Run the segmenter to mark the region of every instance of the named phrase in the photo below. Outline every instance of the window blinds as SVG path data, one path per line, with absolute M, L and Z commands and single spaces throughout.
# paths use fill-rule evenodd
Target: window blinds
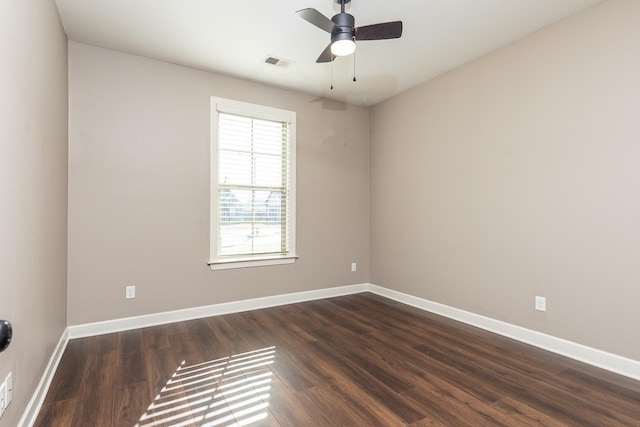
M 289 250 L 289 176 L 290 167 L 289 163 L 290 123 L 268 120 L 220 112 L 218 118 L 218 176 L 217 197 L 218 257 L 223 258 L 231 258 L 256 255 L 286 255 Z

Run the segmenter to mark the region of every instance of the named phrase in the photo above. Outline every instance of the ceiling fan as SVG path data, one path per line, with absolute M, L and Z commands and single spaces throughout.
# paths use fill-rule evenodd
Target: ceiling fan
M 352 0 L 333 0 L 337 3 L 341 5 L 341 12 L 330 19 L 319 12 L 315 9 L 311 8 L 303 9 L 295 12 L 302 18 L 321 29 L 331 34 L 331 42 L 320 55 L 316 62 L 321 63 L 331 62 L 338 56 L 346 56 L 351 54 L 355 51 L 356 45 L 354 41 L 391 39 L 401 37 L 403 26 L 402 21 L 396 21 L 376 24 L 359 27 L 355 27 L 355 19 L 351 14 L 345 13 L 345 5 Z

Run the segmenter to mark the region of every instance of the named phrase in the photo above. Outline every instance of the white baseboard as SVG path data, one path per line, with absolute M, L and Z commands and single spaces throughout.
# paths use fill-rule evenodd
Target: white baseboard
M 71 339 L 117 332 L 188 320 L 240 312 L 320 299 L 364 292 L 369 291 L 369 283 L 352 285 L 286 294 L 238 301 L 152 314 L 85 324 L 69 326 L 69 338 Z
M 170 323 L 252 310 L 364 292 L 369 292 L 449 318 L 519 341 L 613 372 L 635 379 L 640 381 L 640 361 L 627 358 L 539 332 L 410 295 L 368 283 L 251 299 L 139 316 L 72 326 L 68 326 L 68 337 L 71 339 L 98 335 Z
M 436 314 L 449 318 L 522 342 L 610 371 L 635 379 L 640 381 L 640 361 L 627 358 L 553 336 L 469 312 L 375 285 L 370 284 L 368 290 L 373 293 Z
M 46 397 L 49 388 L 69 340 L 68 329 L 65 329 L 62 334 L 51 356 L 43 374 L 19 422 L 17 427 L 29 427 L 33 426 Z

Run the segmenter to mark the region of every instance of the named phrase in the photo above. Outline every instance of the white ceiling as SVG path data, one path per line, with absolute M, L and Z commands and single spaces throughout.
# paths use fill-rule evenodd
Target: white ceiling
M 311 7 L 330 17 L 339 11 L 339 6 L 327 0 L 56 0 L 65 30 L 71 40 L 77 41 L 200 69 L 234 76 L 357 104 L 373 105 L 520 38 L 541 28 L 578 12 L 602 0 L 352 0 L 348 12 L 355 16 L 357 26 L 397 20 L 403 20 L 404 30 L 402 39 L 358 42 L 356 55 L 356 70 L 357 82 L 353 82 L 353 56 L 339 58 L 332 64 L 316 64 L 316 59 L 329 42 L 329 35 L 295 15 L 296 10 Z M 285 68 L 265 64 L 264 59 L 270 55 L 291 61 L 291 65 Z M 334 89 L 330 90 L 332 69 Z

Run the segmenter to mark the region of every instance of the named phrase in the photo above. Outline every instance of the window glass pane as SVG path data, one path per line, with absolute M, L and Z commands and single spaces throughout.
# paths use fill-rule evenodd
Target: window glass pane
M 285 251 L 282 232 L 282 193 L 270 191 L 242 190 L 222 189 L 220 193 L 220 208 L 219 235 L 220 255 L 224 256 L 237 255 L 281 253 Z
M 220 221 L 225 224 L 234 223 L 248 222 L 252 221 L 252 216 L 250 207 L 251 203 L 251 192 L 247 190 L 240 190 L 220 189 Z
M 279 199 L 272 197 L 272 192 L 268 191 L 254 191 L 256 219 L 255 220 L 256 229 L 253 237 L 255 253 L 276 253 L 283 252 L 282 241 L 282 230 L 281 223 L 277 216 L 273 215 L 273 209 L 279 205 Z

